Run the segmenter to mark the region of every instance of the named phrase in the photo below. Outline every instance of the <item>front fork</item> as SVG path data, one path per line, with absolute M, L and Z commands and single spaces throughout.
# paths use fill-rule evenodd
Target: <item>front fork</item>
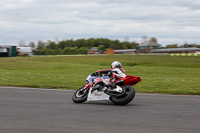
M 89 84 L 84 85 L 82 89 L 82 92 L 85 94 L 88 92 L 91 87 L 91 83 L 87 83 Z

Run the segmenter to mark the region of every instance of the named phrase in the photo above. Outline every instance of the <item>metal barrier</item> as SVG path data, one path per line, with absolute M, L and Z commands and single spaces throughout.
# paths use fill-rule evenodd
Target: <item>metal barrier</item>
M 183 54 L 179 53 L 181 54 L 170 54 L 170 56 L 200 56 L 200 54 L 191 53 L 185 54 L 181 53 Z

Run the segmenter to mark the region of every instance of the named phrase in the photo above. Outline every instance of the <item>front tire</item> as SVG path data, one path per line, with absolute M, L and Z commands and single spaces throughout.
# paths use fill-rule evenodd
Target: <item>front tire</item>
M 119 96 L 111 96 L 110 100 L 116 105 L 125 105 L 132 101 L 135 96 L 135 90 L 132 86 L 126 85 L 124 86 L 122 86 L 122 87 L 125 92 L 123 95 Z
M 74 103 L 82 103 L 86 101 L 87 99 L 88 94 L 89 90 L 87 90 L 82 87 L 77 90 L 76 91 L 73 96 L 72 99 Z

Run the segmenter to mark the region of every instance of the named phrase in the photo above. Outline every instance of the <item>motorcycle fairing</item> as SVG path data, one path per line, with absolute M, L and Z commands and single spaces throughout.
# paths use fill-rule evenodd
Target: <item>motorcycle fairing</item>
M 86 79 L 86 82 L 89 83 L 98 78 L 100 77 L 96 76 L 93 76 L 89 75 Z M 103 79 L 109 79 L 109 76 L 107 75 L 103 75 Z
M 87 101 L 105 101 L 103 100 L 109 101 L 109 95 L 106 94 L 102 91 L 98 91 L 96 90 L 91 93 L 92 89 L 90 89 L 88 94 Z
M 124 81 L 124 85 L 134 85 L 141 81 L 141 78 L 136 76 L 127 75 L 125 78 L 122 78 L 118 80 L 123 80 Z

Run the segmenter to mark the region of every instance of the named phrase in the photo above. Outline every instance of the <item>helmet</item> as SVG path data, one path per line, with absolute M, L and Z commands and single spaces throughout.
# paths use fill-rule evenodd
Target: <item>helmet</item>
M 112 61 L 111 68 L 120 68 L 121 67 L 121 63 L 118 61 L 114 61 L 113 63 Z

